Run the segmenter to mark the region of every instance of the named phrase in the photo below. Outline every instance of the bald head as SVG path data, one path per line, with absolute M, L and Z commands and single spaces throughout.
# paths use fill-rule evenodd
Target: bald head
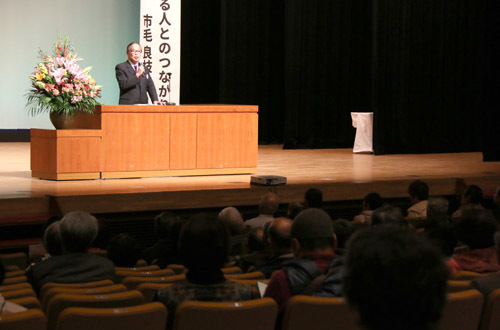
M 291 229 L 293 221 L 287 218 L 277 218 L 272 221 L 269 230 L 269 237 L 272 249 L 277 254 L 290 253 L 291 251 L 292 240 L 291 235 Z
M 272 193 L 268 193 L 261 197 L 259 208 L 259 212 L 260 214 L 273 215 L 277 210 L 279 206 L 280 199 L 279 198 L 276 194 Z

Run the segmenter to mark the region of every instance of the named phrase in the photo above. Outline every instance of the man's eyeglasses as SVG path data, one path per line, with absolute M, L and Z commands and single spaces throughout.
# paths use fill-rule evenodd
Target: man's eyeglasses
M 129 53 L 139 53 L 139 54 L 143 52 L 140 50 L 129 50 Z

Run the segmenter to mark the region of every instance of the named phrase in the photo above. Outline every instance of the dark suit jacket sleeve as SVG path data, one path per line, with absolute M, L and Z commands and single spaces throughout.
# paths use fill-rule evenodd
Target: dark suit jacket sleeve
M 135 87 L 139 81 L 139 80 L 136 75 L 127 75 L 126 70 L 126 65 L 130 65 L 126 62 L 124 63 L 118 64 L 115 68 L 116 78 L 118 82 L 121 93 L 125 92 Z

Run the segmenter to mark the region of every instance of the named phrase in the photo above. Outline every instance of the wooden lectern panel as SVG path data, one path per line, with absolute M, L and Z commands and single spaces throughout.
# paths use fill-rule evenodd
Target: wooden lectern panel
M 210 114 L 198 114 L 198 121 L 197 152 L 197 169 L 210 168 L 218 169 L 221 168 L 248 168 L 257 166 L 257 155 L 258 135 L 257 131 L 258 123 L 258 117 L 256 113 L 214 113 Z
M 169 165 L 169 114 L 165 113 L 103 113 L 101 122 L 103 134 L 103 164 L 102 171 L 107 172 L 146 171 L 167 170 Z
M 170 114 L 170 170 L 191 169 L 196 169 L 197 164 L 196 159 L 197 155 L 196 151 L 197 145 L 197 114 L 189 113 L 184 114 Z

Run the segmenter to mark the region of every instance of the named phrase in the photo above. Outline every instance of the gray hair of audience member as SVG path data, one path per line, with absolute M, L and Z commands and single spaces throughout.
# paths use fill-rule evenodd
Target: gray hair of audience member
M 86 252 L 97 235 L 99 227 L 97 219 L 89 213 L 82 211 L 74 211 L 66 214 L 62 219 L 59 226 L 61 238 L 65 252 L 70 253 L 79 253 Z
M 404 220 L 400 209 L 396 207 L 387 204 L 379 208 L 374 211 L 371 216 L 371 226 L 384 225 L 396 225 L 405 227 L 409 224 Z
M 449 205 L 449 201 L 442 197 L 430 197 L 428 200 L 427 213 L 427 217 L 429 218 L 439 216 L 443 216 L 447 214 L 448 213 Z
M 278 209 L 279 207 L 280 199 L 277 194 L 272 193 L 268 193 L 263 196 L 262 197 L 259 204 L 259 213 L 261 214 L 270 215 L 274 215 Z
M 234 207 L 226 207 L 220 212 L 218 216 L 219 220 L 227 226 L 230 231 L 232 235 L 239 233 L 243 229 L 245 228 L 244 221 L 242 216 L 240 212 Z
M 47 252 L 52 256 L 57 256 L 63 254 L 63 249 L 61 237 L 60 232 L 60 221 L 56 221 L 49 225 L 45 230 L 43 238 L 43 244 Z
M 172 226 L 175 222 L 179 220 L 179 216 L 172 212 L 164 211 L 155 217 L 154 221 L 154 225 L 155 231 L 160 238 L 165 239 L 169 237 L 169 233 Z

